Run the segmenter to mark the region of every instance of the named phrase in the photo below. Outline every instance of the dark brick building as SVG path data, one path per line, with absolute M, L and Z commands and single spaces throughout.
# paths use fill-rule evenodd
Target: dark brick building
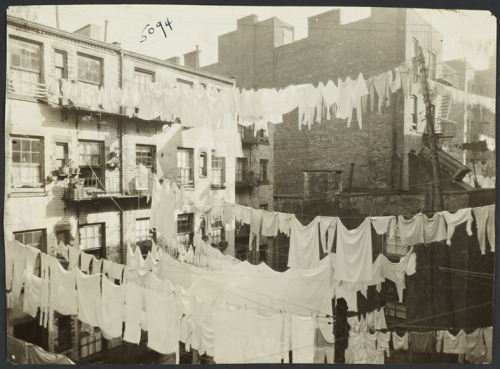
M 420 93 L 405 97 L 400 90 L 391 96 L 391 104 L 379 112 L 364 112 L 362 130 L 355 121 L 348 129 L 346 121 L 334 118 L 298 131 L 298 113 L 294 111 L 284 116 L 282 124 L 270 124 L 269 131 L 272 153 L 269 164 L 273 167 L 274 210 L 295 213 L 302 224 L 308 224 L 316 215 L 339 216 L 348 229 L 356 228 L 365 216 L 376 215 L 412 214 L 431 211 L 429 185 L 432 175 L 425 144 L 425 107 Z M 367 78 L 391 70 L 415 56 L 415 47 L 421 46 L 430 71 L 430 78 L 437 80 L 442 74 L 442 36 L 412 9 L 372 8 L 370 17 L 343 24 L 341 10 L 337 9 L 308 18 L 308 37 L 288 43 L 292 27 L 274 18 L 259 22 L 254 15 L 238 20 L 236 30 L 219 37 L 219 62 L 208 66 L 205 70 L 236 78 L 236 86 L 243 88 L 283 88 L 289 85 L 335 81 L 349 77 L 356 78 L 360 72 Z M 386 282 L 380 294 L 370 288 L 367 301 L 358 293 L 359 312 L 365 312 L 385 304 L 390 325 L 405 324 L 408 330 L 425 330 L 490 326 L 492 321 L 493 276 L 488 282 L 491 286 L 481 285 L 477 279 L 464 280 L 462 275 L 444 272 L 440 267 L 493 273 L 494 253 L 480 254 L 476 235 L 469 237 L 460 226 L 453 239 L 452 248 L 440 243 L 416 246 L 418 264 L 416 275 L 407 278 L 407 288 L 402 305 L 395 299 L 391 282 Z M 441 179 L 445 192 L 444 197 L 445 209 L 451 212 L 461 208 L 494 203 L 494 190 L 473 191 L 460 180 L 470 169 L 451 156 L 441 151 Z M 280 270 L 286 269 L 288 240 L 281 235 L 274 242 L 273 268 Z M 387 253 L 387 246 L 381 236 L 374 236 L 374 259 L 381 251 L 396 261 L 402 255 Z M 412 361 L 456 362 L 457 355 L 413 358 Z M 391 362 L 408 362 L 408 357 L 395 356 Z M 413 98 L 417 103 L 414 111 Z

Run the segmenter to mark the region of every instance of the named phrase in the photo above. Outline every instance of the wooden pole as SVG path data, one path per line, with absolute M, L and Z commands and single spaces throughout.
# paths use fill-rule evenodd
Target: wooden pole
M 426 122 L 427 130 L 431 152 L 431 160 L 433 172 L 433 178 L 435 194 L 437 198 L 437 207 L 439 211 L 443 211 L 444 207 L 443 198 L 440 180 L 439 171 L 436 137 L 434 131 L 434 118 L 432 112 L 432 108 L 429 96 L 429 90 L 427 78 L 427 72 L 421 46 L 419 49 L 418 61 L 422 78 L 423 95 L 426 111 Z M 436 211 L 434 200 L 431 206 L 431 211 Z

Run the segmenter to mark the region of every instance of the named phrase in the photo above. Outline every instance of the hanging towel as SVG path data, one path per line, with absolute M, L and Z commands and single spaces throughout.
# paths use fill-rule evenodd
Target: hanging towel
M 383 307 L 379 309 L 381 310 L 374 310 L 374 328 L 377 330 L 383 330 L 387 329 L 387 326 L 385 316 L 385 307 Z
M 376 331 L 373 333 L 365 332 L 363 335 L 363 340 L 365 348 L 369 350 L 375 350 L 377 347 L 377 342 L 379 333 L 380 332 Z
M 266 317 L 245 309 L 244 314 L 244 319 L 239 327 L 243 329 L 246 337 L 250 338 L 244 348 L 243 352 L 244 354 L 243 363 L 256 363 L 260 364 L 275 363 L 281 363 L 281 353 L 280 344 L 283 325 L 283 317 L 281 313 Z
M 78 269 L 75 269 L 76 277 L 78 300 L 78 318 L 80 321 L 93 327 L 100 327 L 101 309 L 101 288 L 100 283 L 101 275 L 95 275 L 87 276 Z
M 353 230 L 347 230 L 340 220 L 337 223 L 336 261 L 335 266 L 335 280 L 347 282 L 355 282 L 370 281 L 372 278 L 372 249 L 371 226 L 370 218 L 366 218 L 360 226 Z
M 167 293 L 150 290 L 146 290 L 146 310 L 148 325 L 148 342 L 147 346 L 152 349 L 161 354 L 167 354 L 176 353 L 176 364 L 179 364 L 179 333 L 181 316 L 178 310 L 176 298 L 172 293 Z
M 399 234 L 403 245 L 412 245 L 424 243 L 423 214 L 419 213 L 414 216 L 411 220 L 405 220 L 403 216 L 401 215 L 398 216 L 398 220 Z
M 409 344 L 411 352 L 422 353 L 431 353 L 436 352 L 436 344 L 437 342 L 435 332 L 411 332 L 409 338 Z
M 81 262 L 80 270 L 88 274 L 89 273 L 89 269 L 90 263 L 93 257 L 93 255 L 85 252 L 81 252 L 80 254 Z
M 135 344 L 139 344 L 141 336 L 141 328 L 140 324 L 141 320 L 142 300 L 144 293 L 144 288 L 134 283 L 127 283 L 126 285 L 125 304 L 125 313 L 124 318 L 125 324 L 125 328 L 123 337 L 124 341 L 130 342 Z
M 461 330 L 456 336 L 452 335 L 449 331 L 444 331 L 443 340 L 443 353 L 456 354 L 465 354 L 466 350 L 466 336 L 465 331 Z
M 473 219 L 471 211 L 471 208 L 465 208 L 457 211 L 456 213 L 452 214 L 447 211 L 444 211 L 441 213 L 445 218 L 447 225 L 447 244 L 451 246 L 451 239 L 457 226 L 467 221 L 466 228 L 467 232 L 469 236 L 473 235 L 471 228 L 471 226 Z
M 405 274 L 410 276 L 416 273 L 416 254 L 410 250 L 406 256 L 402 257 L 398 263 L 393 263 L 388 260 L 383 254 L 380 259 L 381 265 L 381 276 L 394 282 L 396 286 L 400 302 L 402 303 L 403 299 L 403 291 L 405 288 Z
M 70 271 L 65 270 L 55 258 L 50 264 L 50 308 L 52 312 L 54 310 L 63 315 L 76 315 L 78 312 L 78 297 L 76 287 L 76 278 L 77 268 Z
M 487 349 L 484 340 L 484 328 L 478 328 L 473 332 L 466 335 L 466 349 L 465 358 L 468 363 L 475 364 L 482 364 L 487 362 L 486 359 Z
M 122 336 L 123 319 L 124 317 L 125 309 L 126 285 L 116 285 L 107 278 L 103 276 L 102 279 L 101 320 L 100 328 L 103 336 L 105 339 L 110 340 Z
M 291 342 L 292 360 L 294 364 L 299 363 L 305 364 L 314 363 L 314 347 L 315 325 L 313 316 L 305 317 L 292 315 L 291 320 L 291 325 L 290 334 Z
M 69 261 L 68 270 L 71 270 L 77 267 L 79 262 L 80 256 L 81 251 L 75 247 L 69 247 Z
M 37 314 L 38 309 L 42 304 L 42 283 L 48 282 L 34 275 L 26 275 L 25 278 L 24 296 L 23 303 L 23 312 L 24 312 L 35 318 Z
M 92 274 L 97 274 L 101 273 L 103 261 L 105 259 L 98 259 L 94 256 L 92 260 Z
M 318 229 L 319 217 L 317 217 L 306 226 L 304 226 L 294 217 L 291 221 L 290 246 L 287 266 L 291 268 L 297 268 L 306 269 L 315 267 L 319 265 L 319 234 Z

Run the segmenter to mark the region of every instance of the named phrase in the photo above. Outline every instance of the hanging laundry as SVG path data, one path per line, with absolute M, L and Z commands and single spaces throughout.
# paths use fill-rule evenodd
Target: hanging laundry
M 27 344 L 27 349 L 26 364 L 39 364 L 37 365 L 44 364 L 55 365 L 60 364 L 67 365 L 71 364 L 74 365 L 75 363 L 65 356 L 61 354 L 55 354 L 44 350 L 40 347 L 32 344 Z
M 337 217 L 328 217 L 320 216 L 320 222 L 321 244 L 323 253 L 330 253 L 332 248 L 334 238 L 338 219 Z M 327 238 L 327 233 L 328 235 L 328 241 Z
M 493 347 L 492 342 L 493 344 L 493 327 L 486 327 L 488 328 L 484 328 L 483 335 L 484 333 L 484 341 L 486 346 L 486 350 L 487 354 L 486 355 L 486 359 L 483 363 L 491 363 L 492 361 Z
M 385 307 L 381 307 L 380 310 L 374 310 L 374 328 L 377 330 L 383 330 L 387 329 L 387 326 L 385 316 Z
M 425 243 L 438 242 L 442 241 L 447 239 L 447 234 L 446 225 L 444 217 L 439 213 L 435 213 L 432 218 L 428 218 L 427 216 L 423 215 L 423 223 L 424 241 Z
M 13 274 L 11 284 L 11 291 L 7 295 L 7 307 L 8 309 L 12 308 L 19 303 L 19 299 L 24 282 L 24 275 L 26 266 L 27 252 L 28 254 L 27 247 L 21 244 L 14 240 L 16 246 L 13 247 L 13 252 L 11 256 L 13 261 Z
M 102 283 L 101 314 L 101 322 L 100 327 L 103 337 L 108 340 L 120 337 L 122 336 L 123 319 L 125 312 L 126 285 L 117 286 L 106 277 L 102 276 Z
M 486 357 L 487 352 L 486 345 L 484 341 L 484 337 L 483 328 L 478 328 L 473 332 L 466 335 L 466 349 L 465 358 L 468 363 L 475 364 L 482 364 L 487 362 Z
M 335 279 L 347 282 L 355 282 L 370 281 L 372 278 L 372 246 L 370 218 L 366 218 L 360 226 L 353 230 L 347 230 L 340 220 L 337 223 L 336 263 L 334 268 L 335 272 Z
M 81 251 L 75 247 L 71 247 L 70 245 L 69 250 L 69 259 L 68 270 L 70 270 L 75 269 L 78 265 L 80 259 L 80 255 Z
M 297 268 L 306 269 L 318 266 L 319 262 L 319 235 L 318 229 L 319 217 L 317 217 L 306 226 L 304 226 L 294 217 L 291 221 L 290 246 L 287 266 L 291 268 Z
M 78 297 L 76 287 L 76 269 L 69 271 L 65 270 L 56 259 L 53 259 L 49 266 L 50 270 L 50 280 L 49 284 L 50 288 L 50 311 L 56 311 L 63 315 L 76 315 L 78 312 Z
M 100 327 L 101 309 L 101 289 L 100 285 L 101 277 L 100 275 L 95 275 L 87 276 L 78 269 L 75 268 L 78 300 L 78 318 L 80 321 L 93 327 Z
M 369 350 L 375 350 L 377 347 L 377 343 L 379 332 L 377 331 L 373 333 L 365 332 L 363 335 L 363 337 L 364 347 Z
M 451 246 L 451 239 L 457 226 L 465 222 L 467 222 L 466 226 L 466 230 L 469 236 L 473 235 L 471 228 L 471 226 L 473 219 L 471 211 L 471 208 L 463 208 L 465 209 L 460 209 L 456 212 L 452 214 L 447 211 L 440 212 L 445 218 L 447 225 L 447 244 Z
M 162 292 L 158 293 L 152 290 L 146 290 L 146 313 L 148 322 L 154 322 L 154 324 L 148 324 L 148 342 L 147 346 L 152 349 L 161 354 L 167 354 L 176 353 L 176 364 L 179 364 L 179 329 L 181 316 L 178 310 L 175 296 L 171 293 L 170 294 Z
M 288 238 L 290 235 L 292 218 L 295 218 L 294 214 L 290 214 L 278 212 L 278 227 L 280 232 L 285 234 Z
M 401 74 L 399 68 L 394 69 L 394 79 L 392 79 L 393 74 L 393 70 L 388 72 L 389 76 L 389 84 L 391 93 L 394 93 L 402 87 L 402 83 Z
M 260 238 L 262 225 L 263 210 L 261 209 L 252 209 L 251 212 L 250 233 L 249 238 L 249 250 L 252 251 L 253 247 L 253 240 L 255 237 L 256 245 L 256 250 L 259 251 Z
M 261 232 L 262 236 L 273 237 L 277 236 L 278 230 L 278 214 L 279 213 L 275 212 L 264 211 L 263 213 L 262 224 L 262 228 Z
M 421 353 L 431 353 L 436 352 L 436 345 L 437 341 L 435 332 L 410 332 L 409 339 L 409 347 L 412 352 Z
M 239 326 L 240 326 L 244 316 L 244 312 L 230 306 L 223 307 L 219 305 L 214 309 L 214 329 L 215 333 L 214 356 L 214 361 L 218 364 L 227 364 L 242 363 L 244 355 L 243 351 L 246 345 L 245 338 L 241 331 L 233 328 Z
M 345 349 L 345 364 L 384 364 L 384 352 L 379 350 L 373 350 L 359 349 L 361 350 Z
M 416 273 L 416 255 L 411 249 L 406 256 L 402 257 L 398 263 L 392 263 L 384 256 L 381 260 L 382 277 L 393 281 L 396 285 L 397 290 L 400 302 L 402 303 L 403 299 L 403 291 L 405 288 L 405 274 L 410 276 Z
M 89 269 L 90 263 L 93 257 L 93 255 L 85 252 L 81 252 L 80 255 L 80 261 L 81 259 L 80 266 L 80 270 L 83 272 L 88 274 L 89 273 Z
M 495 250 L 495 205 L 488 205 L 490 206 L 477 207 L 472 209 L 476 220 L 477 234 L 478 239 L 480 248 L 483 255 L 486 253 L 486 236 L 487 236 L 490 246 L 492 252 L 496 251 Z
M 302 363 L 306 364 L 310 363 L 314 363 L 314 344 L 315 328 L 314 319 L 312 316 L 306 317 L 291 315 L 291 323 L 290 334 L 291 342 L 292 360 L 294 364 L 298 364 Z
M 94 256 L 92 259 L 92 264 L 91 262 L 92 268 L 92 274 L 97 274 L 101 273 L 103 261 L 104 260 L 103 258 L 99 259 L 98 259 Z
M 423 220 L 424 214 L 420 213 L 414 216 L 411 220 L 405 220 L 403 216 L 399 214 L 398 219 L 399 235 L 401 239 L 402 245 L 412 245 L 424 243 L 424 235 Z
M 367 312 L 365 318 L 366 323 L 369 330 L 375 330 L 374 317 L 374 313 L 372 312 Z
M 377 93 L 378 97 L 378 110 L 381 115 L 382 111 L 382 107 L 383 105 L 386 101 L 386 99 L 389 99 L 390 89 L 390 84 L 389 80 L 388 75 L 387 73 L 382 73 L 382 74 L 375 76 L 373 80 L 373 84 Z
M 408 332 L 404 332 L 403 336 L 399 336 L 396 331 L 392 331 L 392 339 L 394 350 L 408 350 L 409 346 L 408 341 L 409 343 L 409 336 Z
M 42 283 L 48 282 L 34 275 L 26 275 L 25 280 L 24 294 L 23 305 L 23 312 L 28 314 L 34 318 L 36 317 L 38 309 L 42 304 Z
M 71 246 L 65 245 L 61 242 L 58 245 L 57 249 L 57 253 L 63 257 L 66 261 L 69 261 L 69 247 Z
M 280 346 L 281 336 L 283 325 L 283 317 L 280 313 L 268 316 L 262 316 L 246 309 L 243 313 L 244 318 L 239 327 L 243 329 L 243 334 L 247 337 L 251 337 L 244 348 L 244 355 L 242 363 L 257 363 L 261 364 L 272 363 L 281 363 L 281 359 L 282 355 Z
M 321 81 L 318 87 L 323 99 L 323 111 L 326 112 L 326 116 L 327 120 L 331 120 L 331 111 L 335 105 L 333 104 L 338 104 L 338 89 L 332 80 L 329 80 L 325 86 Z
M 314 363 L 317 364 L 322 364 L 327 363 L 334 364 L 334 356 L 335 350 L 333 342 L 328 342 L 325 338 L 323 334 L 321 329 L 317 328 L 315 330 L 315 341 L 314 348 L 315 346 Z
M 358 125 L 359 125 L 359 129 L 362 129 L 362 113 L 361 98 L 369 93 L 362 73 L 360 73 L 355 81 L 350 80 L 349 83 L 351 84 L 350 89 L 350 95 L 352 107 L 356 109 Z M 352 111 L 348 114 L 348 127 L 350 127 L 350 123 L 351 119 Z
M 390 358 L 390 351 L 389 344 L 391 337 L 391 332 L 381 333 L 383 332 L 378 332 L 377 341 L 377 349 L 386 352 L 388 358 L 389 356 Z
M 443 343 L 442 352 L 452 354 L 465 354 L 466 350 L 466 335 L 464 331 L 460 330 L 456 336 L 452 334 L 448 331 L 443 331 Z
M 224 202 L 223 215 L 223 220 L 225 224 L 230 224 L 232 223 L 233 215 L 234 204 L 228 202 Z
M 123 336 L 123 340 L 129 342 L 136 344 L 139 344 L 141 336 L 141 328 L 140 324 L 141 320 L 141 314 L 142 300 L 144 293 L 144 288 L 134 283 L 128 283 L 124 285 L 126 289 L 125 298 L 125 311 L 124 316 L 125 328 Z
M 394 239 L 395 235 L 396 223 L 396 216 L 381 216 L 379 217 L 371 217 L 371 223 L 377 234 L 381 235 L 388 234 L 388 239 Z

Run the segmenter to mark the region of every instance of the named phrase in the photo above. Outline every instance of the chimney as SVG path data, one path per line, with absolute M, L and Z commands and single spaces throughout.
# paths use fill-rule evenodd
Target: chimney
M 92 39 L 98 41 L 103 41 L 102 36 L 101 27 L 93 24 L 89 24 L 73 32 L 76 34 L 78 34 Z
M 55 6 L 56 16 L 56 26 L 59 30 L 60 26 L 59 12 L 59 8 L 58 5 Z
M 237 29 L 239 29 L 243 26 L 252 26 L 256 23 L 258 22 L 258 16 L 254 14 L 253 14 L 237 20 Z
M 198 45 L 197 45 L 195 50 L 191 52 L 184 54 L 184 66 L 193 68 L 198 69 L 199 69 L 199 54 Z
M 176 56 L 169 58 L 165 60 L 165 61 L 175 64 L 180 65 L 180 57 Z
M 108 20 L 105 20 L 104 36 L 104 42 L 107 42 L 108 30 Z

